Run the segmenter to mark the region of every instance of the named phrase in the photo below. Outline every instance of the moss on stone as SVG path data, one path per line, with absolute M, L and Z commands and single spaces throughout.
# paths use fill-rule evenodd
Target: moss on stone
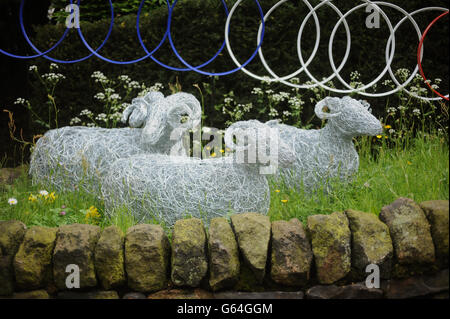
M 158 225 L 141 224 L 128 228 L 125 241 L 125 267 L 128 278 L 128 287 L 136 291 L 143 292 L 149 292 L 164 289 L 167 285 L 167 278 L 169 266 L 170 246 L 169 241 L 162 227 Z
M 103 230 L 96 247 L 95 254 L 95 266 L 97 275 L 101 284 L 104 289 L 108 290 L 112 288 L 119 287 L 126 283 L 126 279 L 124 265 L 124 233 L 116 226 L 109 226 Z
M 196 218 L 177 220 L 174 226 L 172 241 L 172 269 L 171 278 L 173 283 L 178 286 L 186 286 L 195 287 L 199 286 L 201 282 L 207 273 L 208 267 L 206 246 L 207 246 L 205 229 L 201 220 Z
M 422 209 L 413 200 L 406 198 L 399 198 L 391 204 L 382 208 L 380 215 L 380 219 L 388 225 L 393 243 L 396 260 L 400 265 L 407 265 L 420 267 L 422 265 L 428 265 L 434 263 L 435 259 L 435 251 L 433 242 L 430 231 L 430 226 Z
M 27 231 L 16 255 L 14 261 L 14 266 L 16 281 L 19 288 L 25 290 L 30 290 L 44 287 L 52 281 L 52 256 L 57 233 L 57 228 L 50 228 L 38 226 L 34 226 L 27 230 Z
M 238 243 L 239 249 L 245 262 L 251 268 L 259 282 L 262 282 L 265 276 L 269 245 L 271 233 L 271 224 L 268 216 L 263 215 L 256 213 L 243 213 L 241 214 L 236 214 L 231 216 L 231 221 Z
M 346 213 L 352 235 L 352 265 L 357 274 L 357 279 L 360 280 L 367 276 L 365 270 L 368 264 L 377 264 L 380 268 L 380 274 L 382 278 L 389 278 L 392 266 L 393 250 L 392 242 L 387 225 L 381 222 L 376 215 L 353 210 L 347 210 Z
M 230 225 L 226 219 L 222 217 L 214 218 L 210 221 L 208 241 L 210 273 L 209 283 L 212 290 L 216 291 L 220 289 L 229 288 L 233 286 L 237 281 L 239 277 L 240 267 L 238 246 L 234 234 Z
M 433 240 L 435 246 L 436 256 L 438 260 L 438 266 L 442 268 L 449 265 L 449 200 L 433 200 L 431 201 L 427 201 L 420 203 L 421 208 L 423 209 L 431 226 L 431 233 Z
M 22 222 L 14 220 L 9 220 L 7 221 L 0 221 L 0 246 L 3 256 L 14 256 L 16 253 L 22 241 L 26 231 L 26 226 Z
M 323 284 L 331 284 L 345 277 L 351 271 L 351 249 L 350 245 L 351 235 L 347 218 L 345 214 L 341 212 L 336 212 L 329 215 L 314 215 L 308 217 L 308 230 L 310 234 L 313 252 L 315 260 L 317 275 L 319 282 Z

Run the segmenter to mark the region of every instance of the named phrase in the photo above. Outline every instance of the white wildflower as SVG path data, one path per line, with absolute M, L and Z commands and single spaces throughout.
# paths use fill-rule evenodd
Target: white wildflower
M 39 193 L 41 196 L 48 196 L 49 193 L 45 190 L 40 190 Z
M 70 125 L 75 125 L 81 122 L 81 119 L 77 117 L 75 117 L 70 120 Z
M 105 94 L 100 92 L 100 93 L 95 94 L 94 97 L 96 99 L 100 101 L 104 100 L 105 98 Z
M 112 100 L 120 100 L 121 98 L 119 94 L 115 93 L 111 95 L 110 98 Z
M 22 98 L 17 98 L 15 102 L 13 103 L 16 105 L 20 105 L 18 104 L 23 105 L 28 101 Z
M 260 95 L 264 93 L 263 92 L 261 88 L 258 88 L 256 87 L 252 89 L 251 93 L 256 95 Z

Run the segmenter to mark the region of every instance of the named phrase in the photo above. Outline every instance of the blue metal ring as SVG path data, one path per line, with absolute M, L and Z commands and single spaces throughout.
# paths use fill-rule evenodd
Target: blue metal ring
M 216 73 L 207 72 L 199 70 L 203 66 L 194 67 L 187 63 L 180 55 L 177 51 L 173 43 L 170 30 L 171 22 L 171 17 L 173 9 L 176 4 L 179 0 L 175 0 L 169 12 L 168 26 L 169 36 L 169 41 L 172 49 L 175 54 L 179 60 L 191 70 L 204 75 L 217 76 L 228 75 L 238 71 L 243 68 L 254 59 L 258 52 L 262 44 L 265 29 L 264 14 L 258 0 L 255 1 L 258 7 L 259 12 L 261 16 L 262 24 L 262 29 L 261 38 L 259 43 L 256 49 L 249 59 L 239 67 L 236 68 L 229 71 L 222 72 Z M 222 50 L 225 43 L 224 39 L 224 44 L 219 52 Z M 217 54 L 213 59 L 217 58 Z M 227 17 L 228 15 L 228 9 L 227 11 Z M 229 32 L 229 30 L 226 31 Z M 222 1 L 224 4 L 223 0 Z
M 0 53 L 2 53 L 10 57 L 21 59 L 27 59 L 36 58 L 44 55 L 51 52 L 53 50 L 64 40 L 67 35 L 69 31 L 69 28 L 67 27 L 63 35 L 57 42 L 57 43 L 48 50 L 39 54 L 30 56 L 22 56 L 13 54 L 0 49 Z M 19 18 L 22 31 L 22 33 L 24 32 L 23 21 L 23 8 L 26 0 L 22 0 L 20 6 L 20 13 Z M 72 0 L 70 0 L 70 4 L 72 4 Z
M 174 71 L 181 71 L 181 72 L 193 70 L 192 68 L 179 68 L 170 66 L 163 63 L 152 56 L 149 57 L 159 65 L 167 69 Z M 169 31 L 171 23 L 172 15 L 173 8 L 178 0 L 176 0 L 171 7 L 168 0 L 166 0 L 169 9 L 168 12 L 167 30 L 164 36 L 164 41 L 168 34 L 170 40 L 170 31 Z M 197 68 L 201 68 L 209 64 L 216 59 L 218 55 L 222 52 L 226 44 L 224 41 L 221 47 L 211 59 L 204 63 L 198 66 Z M 138 38 L 141 45 L 148 54 L 148 50 L 142 40 L 140 32 L 139 23 L 140 16 L 138 13 L 137 20 L 137 26 Z M 221 0 L 224 7 L 226 15 L 228 16 L 228 8 L 224 0 Z
M 32 47 L 34 51 L 40 54 L 45 58 L 51 61 L 58 63 L 67 64 L 80 62 L 85 60 L 91 57 L 95 53 L 92 53 L 82 58 L 68 61 L 56 59 L 49 57 L 38 50 L 29 39 L 22 23 L 21 25 L 22 31 L 26 40 L 31 47 Z M 110 4 L 111 10 L 111 20 L 109 29 L 108 33 L 106 37 L 102 43 L 95 51 L 96 52 L 100 50 L 105 44 L 109 38 L 114 24 L 114 17 L 113 6 L 111 0 L 108 0 Z M 20 19 L 22 19 L 22 10 L 20 14 Z M 79 5 L 81 0 L 78 0 L 77 5 Z
M 42 56 L 48 60 L 53 62 L 66 64 L 84 61 L 94 55 L 107 62 L 115 64 L 130 64 L 139 62 L 149 57 L 155 62 L 164 68 L 175 71 L 194 71 L 201 74 L 215 76 L 227 75 L 235 72 L 243 68 L 253 60 L 261 46 L 264 35 L 265 24 L 262 9 L 258 0 L 255 0 L 262 20 L 262 35 L 255 51 L 248 60 L 239 67 L 226 72 L 212 73 L 199 70 L 201 68 L 209 64 L 216 59 L 223 50 L 226 44 L 225 40 L 220 48 L 211 59 L 201 65 L 194 67 L 187 63 L 180 55 L 176 49 L 173 42 L 170 31 L 172 19 L 173 10 L 178 0 L 175 0 L 172 5 L 166 0 L 168 11 L 167 29 L 161 41 L 153 51 L 149 52 L 142 39 L 139 26 L 140 16 L 145 0 L 141 1 L 137 15 L 136 25 L 138 38 L 141 46 L 148 55 L 134 60 L 124 61 L 118 61 L 106 58 L 97 53 L 106 43 L 111 34 L 114 23 L 114 11 L 112 1 L 108 0 L 111 8 L 111 19 L 109 29 L 106 37 L 99 47 L 95 51 L 90 47 L 83 35 L 80 26 L 78 29 L 78 33 L 83 43 L 91 53 L 84 57 L 79 59 L 66 61 L 53 58 L 46 55 L 57 47 L 65 38 L 70 30 L 68 26 L 63 35 L 56 44 L 46 51 L 42 52 L 34 46 L 28 36 L 23 23 L 23 11 L 25 0 L 21 1 L 19 20 L 22 32 L 27 42 L 37 54 L 32 56 L 21 56 L 12 54 L 0 49 L 0 53 L 4 54 L 11 57 L 23 59 L 29 59 Z M 163 44 L 168 35 L 169 41 L 172 49 L 177 57 L 188 68 L 179 68 L 166 65 L 152 56 Z M 221 0 L 225 10 L 227 18 L 229 14 L 228 8 L 224 0 Z M 80 5 L 81 0 L 78 0 L 76 5 Z M 72 0 L 70 0 L 70 4 L 72 5 Z
M 147 55 L 144 56 L 140 58 L 134 60 L 124 61 L 118 61 L 103 57 L 103 56 L 94 51 L 86 41 L 83 35 L 82 34 L 81 28 L 82 27 L 78 28 L 78 33 L 83 43 L 87 48 L 90 52 L 102 60 L 103 60 L 110 63 L 122 65 L 135 63 L 143 60 L 147 58 L 153 54 L 161 47 L 165 40 L 167 36 L 167 29 L 163 38 L 157 46 L 151 53 L 146 50 Z M 145 0 L 142 0 L 139 7 L 137 15 L 139 17 L 142 9 L 145 2 Z M 137 23 L 138 23 L 139 19 L 136 19 Z M 138 37 L 140 37 L 139 31 L 138 33 Z M 169 9 L 169 4 L 167 1 L 167 3 Z

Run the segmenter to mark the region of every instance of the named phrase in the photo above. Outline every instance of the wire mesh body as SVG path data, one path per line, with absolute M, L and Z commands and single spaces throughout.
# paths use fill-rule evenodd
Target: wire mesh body
M 329 120 L 323 129 L 309 130 L 299 129 L 288 125 L 280 124 L 276 121 L 270 121 L 265 124 L 279 129 L 281 140 L 287 144 L 295 151 L 295 161 L 290 167 L 280 168 L 276 181 L 284 183 L 290 187 L 301 188 L 308 192 L 324 186 L 329 179 L 338 178 L 342 181 L 347 181 L 358 171 L 359 163 L 359 157 L 352 140 L 353 137 L 363 135 L 376 135 L 382 132 L 381 122 L 370 113 L 369 105 L 364 101 L 358 101 L 349 97 L 342 98 L 326 98 L 318 103 L 315 108 L 316 115 L 320 118 Z
M 232 213 L 253 212 L 267 214 L 270 202 L 270 193 L 267 180 L 264 175 L 259 174 L 258 167 L 234 163 L 232 157 L 226 157 L 219 159 L 202 159 L 184 157 L 178 158 L 169 156 L 144 154 L 118 160 L 111 166 L 111 170 L 105 177 L 102 184 L 102 194 L 104 198 L 106 211 L 111 214 L 116 209 L 124 209 L 129 212 L 140 222 L 150 219 L 155 220 L 168 226 L 172 226 L 176 220 L 189 216 L 200 218 L 208 225 L 211 218 L 222 216 Z
M 261 169 L 273 166 L 289 166 L 294 160 L 294 154 L 287 144 L 280 141 L 277 131 L 258 121 L 252 120 L 233 123 L 225 132 L 226 145 L 235 152 L 221 158 L 210 158 L 206 159 L 152 154 L 141 154 L 118 160 L 111 166 L 102 183 L 102 194 L 105 201 L 106 210 L 110 215 L 123 211 L 130 213 L 140 222 L 147 220 L 155 220 L 171 227 L 175 221 L 186 216 L 191 216 L 203 219 L 207 225 L 212 217 L 225 216 L 231 213 L 258 212 L 264 214 L 268 213 L 270 202 L 270 192 L 266 175 Z M 269 160 L 276 158 L 276 163 Z M 236 144 L 232 141 L 236 136 Z
M 99 194 L 101 178 L 109 169 L 110 165 L 120 158 L 126 158 L 136 154 L 149 153 L 183 155 L 187 153 L 183 145 L 181 137 L 184 132 L 193 127 L 197 126 L 201 115 L 201 108 L 199 103 L 193 95 L 185 93 L 178 93 L 165 98 L 158 92 L 151 92 L 144 97 L 134 99 L 132 105 L 125 110 L 123 116 L 123 121 L 128 121 L 133 128 L 119 128 L 113 129 L 85 127 L 65 127 L 49 131 L 37 142 L 31 158 L 30 171 L 33 182 L 54 187 L 59 190 L 72 190 L 76 187 L 81 186 L 87 191 Z M 181 123 L 183 116 L 187 116 L 187 120 Z M 172 136 L 175 126 L 177 135 Z

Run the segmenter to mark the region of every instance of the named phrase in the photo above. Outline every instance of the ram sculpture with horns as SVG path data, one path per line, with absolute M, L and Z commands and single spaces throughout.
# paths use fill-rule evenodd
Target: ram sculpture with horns
M 123 123 L 127 121 L 131 127 L 109 129 L 105 128 L 76 126 L 72 127 L 64 127 L 46 132 L 44 136 L 38 140 L 31 156 L 30 171 L 33 182 L 54 187 L 59 190 L 64 189 L 71 189 L 80 186 L 89 191 L 100 195 L 100 183 L 102 177 L 116 160 L 129 157 L 136 154 L 148 153 L 157 154 L 177 154 L 182 156 L 188 154 L 182 143 L 180 134 L 198 126 L 201 120 L 201 107 L 199 102 L 193 95 L 181 92 L 165 97 L 159 92 L 151 92 L 144 96 L 133 99 L 132 104 L 125 109 L 122 118 Z M 170 135 L 175 127 L 179 134 L 177 139 Z

